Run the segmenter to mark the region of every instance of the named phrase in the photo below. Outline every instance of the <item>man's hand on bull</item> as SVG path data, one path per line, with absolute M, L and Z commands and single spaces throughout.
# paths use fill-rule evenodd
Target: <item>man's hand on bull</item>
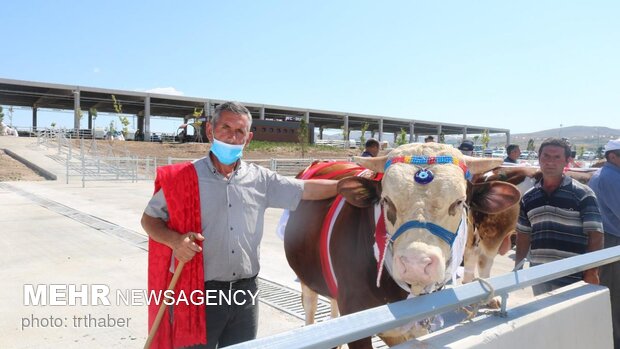
M 191 232 L 186 234 L 179 234 L 175 240 L 172 247 L 174 256 L 181 262 L 188 262 L 193 258 L 195 254 L 201 252 L 202 248 L 196 244 L 196 241 L 204 241 L 204 236 L 199 233 L 193 233 Z
M 594 269 L 589 269 L 583 272 L 583 280 L 587 283 L 598 285 L 600 283 L 598 271 L 598 268 L 592 268 Z

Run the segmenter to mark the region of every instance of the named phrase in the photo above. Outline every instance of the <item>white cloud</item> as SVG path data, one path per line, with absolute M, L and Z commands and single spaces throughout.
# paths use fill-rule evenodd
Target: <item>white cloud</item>
M 185 94 L 181 91 L 176 90 L 174 87 L 157 87 L 155 88 L 149 89 L 144 92 L 159 94 L 165 94 L 170 95 L 181 96 Z

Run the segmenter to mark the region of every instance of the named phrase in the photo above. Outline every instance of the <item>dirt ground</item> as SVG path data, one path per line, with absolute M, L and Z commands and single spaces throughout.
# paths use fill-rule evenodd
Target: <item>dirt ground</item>
M 101 140 L 97 142 L 97 151 L 104 155 L 109 155 L 122 156 L 128 153 L 133 156 L 137 156 L 143 158 L 147 156 L 161 158 L 186 158 L 193 159 L 202 157 L 206 155 L 210 148 L 210 144 L 206 143 L 158 143 L 123 141 L 109 141 Z M 299 158 L 302 158 L 300 147 L 283 146 L 281 147 L 275 147 L 268 150 L 262 149 L 258 150 L 248 149 L 244 150 L 244 159 Z M 361 151 L 354 149 L 343 149 L 323 147 L 317 148 L 312 146 L 304 157 L 315 159 L 341 159 L 350 157 L 360 155 Z M 84 143 L 85 150 L 88 151 L 94 148 L 92 141 L 89 140 Z M 79 148 L 79 142 L 74 140 L 76 148 Z
M 104 156 L 136 156 L 140 158 L 148 157 L 194 159 L 202 157 L 210 150 L 210 144 L 200 143 L 156 143 L 125 141 L 111 141 L 99 140 L 95 146 L 91 140 L 85 140 L 83 144 L 84 150 L 91 153 L 95 151 Z M 26 166 L 7 155 L 4 151 L 0 151 L 0 181 L 39 181 L 44 179 Z M 283 146 L 264 150 L 244 150 L 244 159 L 267 159 L 276 158 L 283 159 L 292 158 L 297 159 L 302 157 L 300 147 Z M 326 147 L 311 147 L 304 157 L 315 159 L 342 159 L 360 155 L 361 151 L 354 149 L 330 149 Z M 75 139 L 74 143 L 75 150 L 79 152 L 80 142 Z
M 29 168 L 24 165 L 20 162 L 14 159 L 8 155 L 2 150 L 0 150 L 0 181 L 41 181 L 45 179 Z

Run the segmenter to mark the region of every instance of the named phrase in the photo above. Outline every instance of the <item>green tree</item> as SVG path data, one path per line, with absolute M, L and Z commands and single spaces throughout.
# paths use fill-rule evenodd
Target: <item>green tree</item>
M 578 158 L 582 158 L 583 155 L 585 151 L 585 146 L 581 145 L 580 147 L 579 145 L 577 152 L 577 156 Z
M 473 141 L 475 145 L 476 144 L 480 138 L 480 137 L 481 136 L 477 135 L 473 137 Z
M 122 131 L 124 136 L 127 136 L 128 132 L 128 126 L 130 123 L 129 119 L 124 115 L 122 115 L 122 104 L 116 99 L 115 95 L 111 95 L 112 97 L 115 113 L 116 111 L 119 120 L 123 126 L 123 130 Z M 111 132 L 112 130 L 112 126 L 110 130 Z
M 395 139 L 396 146 L 400 146 L 406 144 L 407 144 L 407 142 L 406 138 L 407 134 L 404 128 L 401 128 L 398 136 L 396 140 Z
M 490 137 L 488 129 L 486 129 L 482 132 L 480 140 L 483 146 L 483 150 L 487 148 L 490 141 Z
M 439 135 L 439 143 L 445 143 L 445 135 L 442 131 Z
M 9 125 L 12 126 L 13 126 L 13 106 L 9 106 L 8 110 L 9 116 Z
M 368 130 L 369 126 L 369 124 L 367 123 L 363 123 L 361 127 L 360 146 L 361 149 L 364 149 L 366 140 L 365 136 L 365 132 Z
M 298 138 L 300 144 L 302 156 L 302 158 L 305 158 L 308 146 L 308 125 L 306 122 L 305 118 L 301 118 L 300 124 Z
M 598 159 L 602 159 L 604 157 L 603 150 L 603 146 L 599 146 L 596 151 L 596 158 Z
M 93 130 L 95 129 L 95 125 L 96 119 L 98 115 L 98 112 L 96 108 L 95 107 L 91 107 L 89 110 L 93 121 Z M 94 133 L 93 134 L 94 136 Z
M 526 150 L 531 151 L 535 151 L 535 146 L 534 139 L 531 139 L 531 137 L 528 141 Z

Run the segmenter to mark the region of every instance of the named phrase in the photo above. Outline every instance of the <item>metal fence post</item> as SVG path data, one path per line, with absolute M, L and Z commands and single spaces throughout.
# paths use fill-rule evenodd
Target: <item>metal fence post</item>
M 66 165 L 66 184 L 69 184 L 69 154 L 67 154 Z
M 85 175 L 86 177 L 85 168 L 85 161 L 84 157 L 81 158 L 82 174 L 82 186 L 84 189 L 85 185 Z

